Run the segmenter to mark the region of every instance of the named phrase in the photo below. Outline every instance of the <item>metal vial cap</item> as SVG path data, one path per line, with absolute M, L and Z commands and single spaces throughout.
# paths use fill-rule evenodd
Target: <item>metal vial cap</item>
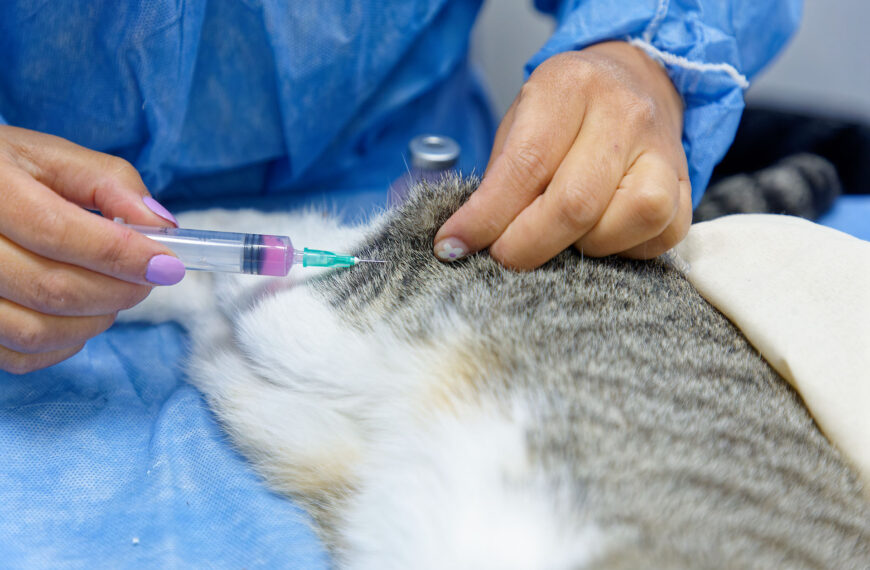
M 440 135 L 419 135 L 411 140 L 408 147 L 411 158 L 411 167 L 428 170 L 447 170 L 457 163 L 460 152 L 460 145 L 452 138 Z

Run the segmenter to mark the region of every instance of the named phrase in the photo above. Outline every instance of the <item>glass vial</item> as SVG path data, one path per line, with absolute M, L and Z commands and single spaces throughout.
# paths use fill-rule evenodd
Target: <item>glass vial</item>
M 460 145 L 448 136 L 427 134 L 414 137 L 410 142 L 408 148 L 408 153 L 410 157 L 410 169 L 391 184 L 388 193 L 387 206 L 393 207 L 402 203 L 407 199 L 410 188 L 415 184 L 421 181 L 437 181 L 446 173 L 452 170 L 458 162 L 460 151 Z

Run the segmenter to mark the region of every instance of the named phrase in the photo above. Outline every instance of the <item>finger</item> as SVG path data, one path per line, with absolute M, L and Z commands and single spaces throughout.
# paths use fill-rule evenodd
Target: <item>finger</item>
M 680 202 L 680 187 L 677 170 L 671 163 L 655 153 L 644 153 L 634 162 L 625 176 L 598 223 L 574 245 L 586 255 L 600 257 L 624 251 L 657 237 L 669 226 L 676 216 Z
M 502 152 L 506 138 L 515 119 L 516 109 L 520 97 L 516 97 L 502 119 L 497 129 L 490 155 L 487 165 L 486 170 L 488 172 L 493 162 Z
M 606 118 L 589 117 L 588 123 L 554 176 L 548 188 L 515 218 L 490 248 L 491 255 L 506 266 L 518 269 L 529 269 L 539 266 L 575 242 L 597 224 L 610 201 L 632 158 L 613 142 L 621 136 L 605 126 Z
M 578 89 L 567 90 L 551 89 L 542 81 L 538 84 L 529 79 L 518 102 L 513 122 L 505 138 L 503 148 L 492 164 L 479 187 L 466 203 L 440 228 L 435 238 L 435 254 L 445 261 L 449 259 L 444 244 L 448 244 L 450 253 L 461 252 L 456 258 L 487 247 L 501 235 L 513 219 L 541 193 L 570 149 L 583 122 L 585 104 Z M 561 94 L 566 92 L 575 95 L 569 98 Z
M 74 347 L 36 354 L 28 354 L 19 352 L 0 346 L 0 369 L 15 374 L 25 374 L 37 370 L 51 366 L 69 358 L 77 353 L 83 348 L 84 344 Z
M 145 298 L 152 289 L 148 286 L 129 283 L 79 267 L 41 257 L 0 236 L 0 259 L 4 268 L 0 275 L 0 297 L 41 313 L 65 316 L 93 316 L 116 312 L 133 306 Z
M 47 258 L 84 268 L 130 282 L 144 284 L 148 283 L 164 285 L 177 282 L 184 274 L 182 263 L 172 256 L 177 263 L 166 271 L 157 262 L 164 263 L 172 253 L 168 248 L 126 227 L 89 212 L 69 202 L 20 170 L 8 167 L 0 169 L 0 192 L 6 197 L 0 212 L 0 232 L 23 248 Z M 162 274 L 154 274 L 154 265 Z
M 37 180 L 67 200 L 85 208 L 101 211 L 109 220 L 120 216 L 129 223 L 147 225 L 177 225 L 173 216 L 151 198 L 138 172 L 129 162 L 117 157 L 85 148 L 62 138 L 15 127 L 3 127 L 5 132 L 11 134 L 6 138 L 13 146 L 13 157 L 17 165 Z
M 23 354 L 36 354 L 78 347 L 88 339 L 97 335 L 108 329 L 114 321 L 115 315 L 111 314 L 87 317 L 64 317 L 42 314 L 4 299 L 0 299 L 0 346 Z
M 621 253 L 622 256 L 637 259 L 649 259 L 660 255 L 675 246 L 687 235 L 691 222 L 692 209 L 691 196 L 691 187 L 688 178 L 681 178 L 679 182 L 680 188 L 680 200 L 677 213 L 670 225 L 658 236 L 644 243 L 629 249 Z

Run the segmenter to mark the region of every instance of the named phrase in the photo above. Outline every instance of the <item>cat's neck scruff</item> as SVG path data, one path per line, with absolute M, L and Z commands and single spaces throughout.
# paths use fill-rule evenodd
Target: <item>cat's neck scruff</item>
M 535 271 L 522 273 L 503 268 L 484 252 L 452 264 L 440 263 L 430 251 L 435 231 L 475 188 L 475 180 L 448 178 L 438 184 L 420 184 L 403 206 L 363 228 L 346 229 L 317 215 L 287 217 L 294 232 L 333 232 L 336 248 L 359 242 L 354 255 L 390 262 L 323 274 L 252 296 L 261 286 L 238 276 L 197 276 L 197 298 L 218 298 L 217 306 L 165 296 L 154 301 L 183 304 L 194 343 L 188 376 L 203 392 L 236 445 L 272 487 L 299 500 L 308 510 L 340 567 L 357 568 L 870 568 L 870 515 L 855 474 L 816 427 L 799 398 L 723 316 L 703 300 L 679 272 L 660 260 L 589 259 L 570 249 Z

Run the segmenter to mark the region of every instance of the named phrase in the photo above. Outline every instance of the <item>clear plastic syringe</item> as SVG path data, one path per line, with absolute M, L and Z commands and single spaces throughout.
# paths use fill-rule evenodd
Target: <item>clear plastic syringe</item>
M 175 253 L 187 269 L 273 276 L 286 276 L 293 265 L 300 264 L 304 267 L 350 267 L 360 263 L 384 263 L 383 261 L 360 259 L 355 256 L 305 248 L 301 251 L 294 248 L 289 237 L 276 235 L 239 233 L 178 228 L 125 225 L 165 245 Z

